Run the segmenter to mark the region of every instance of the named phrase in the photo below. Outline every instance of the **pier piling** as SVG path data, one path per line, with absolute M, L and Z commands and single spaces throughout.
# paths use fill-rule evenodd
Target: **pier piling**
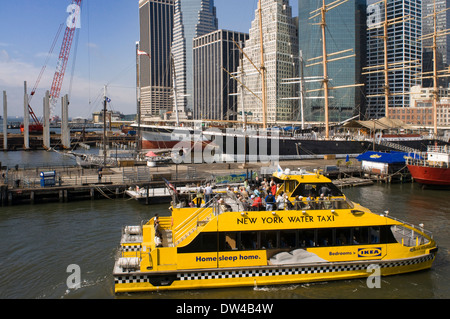
M 27 83 L 25 80 L 24 85 L 24 119 L 23 123 L 24 127 L 24 149 L 27 150 L 30 148 L 29 139 L 29 126 L 30 122 L 29 103 L 27 91 Z
M 45 97 L 43 99 L 43 146 L 46 150 L 51 148 L 50 141 L 50 121 L 49 123 L 50 115 L 50 95 L 49 91 L 46 91 Z
M 66 95 L 61 98 L 61 106 L 62 110 L 61 115 L 62 115 L 61 128 L 61 143 L 65 149 L 70 149 L 71 145 L 70 144 L 70 134 L 68 122 L 68 95 Z
M 8 150 L 8 143 L 7 120 L 7 95 L 6 91 L 3 91 L 3 150 L 6 151 Z

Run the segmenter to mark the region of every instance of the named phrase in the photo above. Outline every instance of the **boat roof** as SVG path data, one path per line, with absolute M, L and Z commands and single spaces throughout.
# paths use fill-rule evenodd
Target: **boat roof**
M 277 171 L 273 173 L 273 176 L 279 179 L 284 181 L 289 180 L 296 180 L 305 183 L 314 182 L 327 183 L 332 181 L 321 174 L 321 171 L 317 170 L 311 172 L 301 169 L 294 171 L 287 169 L 283 170 L 279 166 Z
M 382 152 L 368 151 L 356 157 L 357 161 L 367 161 L 381 163 L 392 164 L 401 163 L 405 163 L 407 158 L 422 159 L 419 155 L 413 153 L 397 152 L 393 151 L 388 153 Z

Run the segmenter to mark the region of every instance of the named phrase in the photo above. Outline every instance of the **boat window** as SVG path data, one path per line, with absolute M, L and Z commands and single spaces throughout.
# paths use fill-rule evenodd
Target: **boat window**
M 332 246 L 333 244 L 333 229 L 318 229 L 318 232 L 317 239 L 318 237 L 317 246 L 323 247 L 328 246 Z
M 200 234 L 189 244 L 187 246 L 178 248 L 178 253 L 205 252 L 217 251 L 218 247 L 218 233 L 214 232 L 206 232 Z
M 280 248 L 293 248 L 298 246 L 297 243 L 297 232 L 295 231 L 286 231 L 282 230 L 281 232 L 280 230 Z
M 293 192 L 297 186 L 298 185 L 298 181 L 290 180 L 289 181 L 285 181 L 283 185 L 284 185 L 284 192 L 289 193 Z
M 254 231 L 209 233 L 207 232 L 199 234 L 188 246 L 178 248 L 178 253 L 210 252 L 221 251 L 246 250 L 271 249 L 287 249 L 317 247 L 379 244 L 396 243 L 398 242 L 392 233 L 391 226 L 372 226 L 368 227 L 357 227 L 308 229 L 292 230 Z
M 316 246 L 315 241 L 316 243 L 315 234 L 315 230 L 300 230 L 299 233 L 299 246 L 302 247 L 314 247 Z
M 353 238 L 352 240 L 353 244 L 368 244 L 369 242 L 369 228 L 365 227 L 356 227 L 354 228 L 353 229 Z
M 261 245 L 262 249 L 271 249 L 278 248 L 277 231 L 269 231 L 267 232 L 261 232 Z
M 353 240 L 351 238 L 351 228 L 338 228 L 336 231 L 336 245 L 339 246 L 351 245 L 353 242 Z
M 258 232 L 242 232 L 240 235 L 240 250 L 250 250 L 259 249 L 258 244 Z
M 343 196 L 342 192 L 332 183 L 301 183 L 294 191 L 291 196 L 301 196 L 306 197 L 310 196 L 314 197 L 318 197 L 322 194 L 327 197 L 330 196 L 336 197 L 337 196 Z
M 238 237 L 236 232 L 227 232 L 225 233 L 224 234 L 224 239 L 223 247 L 221 244 L 222 249 L 220 250 L 225 251 L 237 250 L 237 242 L 238 244 L 237 237 Z
M 369 243 L 372 244 L 376 244 L 380 243 L 380 227 L 369 227 L 369 231 L 370 239 Z

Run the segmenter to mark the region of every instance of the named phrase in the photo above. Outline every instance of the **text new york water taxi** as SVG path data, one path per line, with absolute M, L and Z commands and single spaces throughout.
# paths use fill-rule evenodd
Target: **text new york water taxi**
M 157 223 L 154 218 L 141 226 L 127 226 L 123 230 L 119 253 L 113 271 L 116 293 L 128 292 L 172 290 L 289 284 L 366 277 L 372 274 L 366 270 L 372 265 L 379 267 L 382 276 L 393 275 L 431 268 L 437 251 L 437 246 L 431 234 L 420 227 L 416 227 L 396 219 L 386 214 L 377 214 L 349 200 L 329 179 L 318 173 L 286 171 L 274 173 L 273 177 L 280 186 L 276 191 L 278 196 L 284 192 L 286 199 L 281 209 L 261 210 L 252 210 L 238 192 L 225 192 L 214 194 L 211 200 L 200 207 L 187 207 L 180 198 L 171 206 L 172 214 L 168 217 L 160 217 Z

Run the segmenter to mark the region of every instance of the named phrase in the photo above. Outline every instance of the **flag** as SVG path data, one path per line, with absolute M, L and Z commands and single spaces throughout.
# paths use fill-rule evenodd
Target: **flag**
M 107 97 L 105 97 L 106 102 L 108 103 L 112 102 L 110 101 L 112 100 Z
M 144 51 L 138 50 L 137 53 L 139 55 L 145 55 L 149 57 L 150 59 L 150 54 L 148 54 L 148 53 Z
M 278 176 L 282 175 L 283 173 L 283 171 L 280 165 L 278 165 L 277 172 Z
M 165 183 L 167 188 L 175 194 L 177 194 L 177 190 L 176 189 L 167 179 L 163 178 L 163 179 Z

